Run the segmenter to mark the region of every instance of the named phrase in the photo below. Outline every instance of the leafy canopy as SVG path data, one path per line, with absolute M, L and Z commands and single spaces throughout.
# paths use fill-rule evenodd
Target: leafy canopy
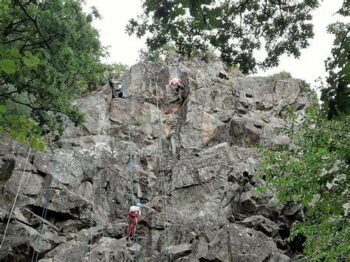
M 52 131 L 56 130 L 63 131 L 63 122 L 66 117 L 78 124 L 84 120 L 83 115 L 73 103 L 73 99 L 87 88 L 100 83 L 104 68 L 99 61 L 100 57 L 104 54 L 96 30 L 91 27 L 91 20 L 98 15 L 96 11 L 88 15 L 83 13 L 80 0 L 58 0 L 42 1 L 28 0 L 24 1 L 18 0 L 2 0 L 0 4 L 0 112 L 1 119 L 0 124 L 0 131 L 10 132 L 14 138 L 26 138 L 33 143 L 42 135 L 42 131 Z
M 322 92 L 322 98 L 324 102 L 321 109 L 317 106 L 309 109 L 308 113 L 303 120 L 302 124 L 293 117 L 289 126 L 286 131 L 292 139 L 292 145 L 288 148 L 275 148 L 263 150 L 262 175 L 266 175 L 267 187 L 275 191 L 282 202 L 300 203 L 305 211 L 305 220 L 293 225 L 291 239 L 299 234 L 307 237 L 304 246 L 304 252 L 307 257 L 307 261 L 346 261 L 350 256 L 350 201 L 350 96 L 350 24 L 337 22 L 328 27 L 329 32 L 335 35 L 334 45 L 332 51 L 332 55 L 326 62 L 326 69 L 328 73 L 327 86 Z M 345 0 L 342 7 L 338 13 L 344 16 L 350 16 L 350 2 Z
M 312 18 L 311 11 L 318 6 L 318 0 L 224 0 L 206 0 L 202 1 L 192 0 L 143 0 L 143 13 L 136 19 L 131 19 L 127 27 L 127 32 L 140 37 L 147 36 L 146 42 L 150 53 L 158 51 L 168 45 L 173 45 L 180 54 L 190 56 L 199 50 L 207 50 L 212 47 L 219 52 L 222 60 L 230 65 L 237 64 L 244 74 L 255 70 L 257 66 L 266 67 L 278 66 L 279 58 L 282 54 L 292 55 L 296 57 L 300 57 L 300 50 L 307 47 L 309 38 L 313 37 L 312 25 L 310 22 Z M 267 54 L 265 59 L 258 61 L 255 56 L 255 52 L 260 49 L 264 49 Z
M 324 101 L 328 111 L 328 118 L 333 118 L 345 114 L 350 115 L 350 23 L 337 22 L 337 23 L 332 24 L 328 27 L 328 31 L 335 36 L 331 53 L 332 53 L 332 56 L 326 60 L 326 69 L 328 73 L 327 84 L 328 82 L 328 87 L 323 90 L 321 99 Z M 344 16 L 350 16 L 350 1 L 344 1 L 342 8 L 337 12 Z
M 305 220 L 293 225 L 291 239 L 300 234 L 306 237 L 306 241 L 304 245 L 304 252 L 307 257 L 307 261 L 343 261 L 350 256 L 350 222 L 349 218 L 350 212 L 350 187 L 350 116 L 346 116 L 341 120 L 328 120 L 325 114 L 319 108 L 310 108 L 303 124 L 298 125 L 295 118 L 291 125 L 286 131 L 292 139 L 293 143 L 290 148 L 276 148 L 263 150 L 262 176 L 266 176 L 267 187 L 276 192 L 279 199 L 284 203 L 299 203 L 305 211 Z

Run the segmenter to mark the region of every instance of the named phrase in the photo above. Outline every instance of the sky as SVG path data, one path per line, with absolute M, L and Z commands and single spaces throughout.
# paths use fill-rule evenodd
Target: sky
M 107 47 L 110 55 L 105 61 L 111 63 L 122 63 L 130 66 L 136 63 L 138 59 L 140 49 L 145 47 L 144 39 L 139 39 L 134 36 L 128 36 L 125 32 L 125 27 L 129 20 L 136 17 L 142 11 L 141 6 L 142 0 L 130 0 L 126 1 L 106 0 L 86 0 L 86 10 L 95 5 L 102 17 L 102 18 L 93 22 L 94 27 L 99 31 L 102 44 Z M 315 80 L 319 77 L 325 77 L 326 75 L 324 62 L 330 54 L 333 41 L 332 35 L 328 34 L 326 29 L 327 25 L 335 21 L 345 19 L 334 14 L 341 6 L 343 0 L 324 0 L 320 7 L 313 14 L 313 20 L 315 37 L 310 41 L 310 46 L 306 49 L 302 50 L 301 56 L 298 60 L 292 57 L 282 56 L 278 67 L 270 69 L 266 71 L 258 71 L 257 75 L 269 75 L 283 71 L 290 72 L 293 77 L 303 79 L 315 87 Z

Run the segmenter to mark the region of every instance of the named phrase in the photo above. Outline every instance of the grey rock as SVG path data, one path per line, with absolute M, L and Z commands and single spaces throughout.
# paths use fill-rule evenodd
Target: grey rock
M 264 233 L 269 236 L 275 236 L 278 231 L 278 226 L 272 221 L 260 215 L 254 215 L 243 220 L 241 223 L 248 227 L 253 228 Z
M 89 248 L 89 247 L 86 243 L 73 240 L 72 240 L 57 246 L 57 247 L 48 253 L 47 253 L 45 257 L 49 258 L 53 258 L 56 262 L 56 260 L 64 262 L 78 262 L 82 261 L 86 254 Z
M 254 145 L 289 145 L 290 140 L 286 135 L 275 131 L 286 126 L 285 109 L 290 106 L 295 108 L 301 117 L 309 104 L 307 88 L 302 80 L 291 79 L 287 74 L 261 78 L 251 78 L 225 68 L 220 61 L 207 62 L 207 58 L 197 58 L 190 62 L 178 57 L 167 58 L 166 64 L 150 64 L 138 63 L 121 79 L 129 98 L 112 100 L 109 87 L 105 86 L 76 100 L 76 104 L 85 113 L 86 121 L 82 126 L 76 127 L 69 120 L 65 121 L 66 129 L 59 146 L 49 145 L 45 152 L 33 152 L 24 171 L 24 166 L 28 150 L 5 136 L 0 138 L 0 192 L 3 196 L 0 202 L 0 232 L 3 232 L 23 173 L 23 180 L 14 215 L 11 220 L 4 248 L 0 253 L 0 260 L 24 261 L 33 249 L 37 251 L 42 262 L 57 261 L 132 261 L 140 255 L 144 261 L 164 261 L 171 256 L 171 261 L 289 261 L 288 257 L 277 247 L 283 246 L 290 255 L 294 255 L 285 239 L 291 223 L 303 215 L 299 207 L 289 206 L 278 207 L 273 193 L 257 193 L 254 187 L 265 182 L 254 177 L 259 168 L 260 157 Z M 144 204 L 143 213 L 139 222 L 137 243 L 127 242 L 125 238 L 129 205 L 139 200 Z M 185 84 L 188 97 L 183 103 L 167 84 L 171 77 L 180 77 Z
M 181 244 L 183 245 L 171 246 L 170 246 L 163 250 L 163 252 L 160 257 L 161 262 L 162 261 L 165 260 L 170 260 L 179 261 L 179 258 L 186 256 L 186 255 L 190 254 L 192 249 L 190 244 Z

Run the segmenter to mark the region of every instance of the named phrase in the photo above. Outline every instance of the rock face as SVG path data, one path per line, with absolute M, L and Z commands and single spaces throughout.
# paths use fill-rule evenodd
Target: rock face
M 24 169 L 28 149 L 8 139 L 1 139 L 0 146 L 0 231 L 2 237 L 17 189 L 23 175 L 22 185 L 18 198 L 0 254 L 0 261 L 39 261 L 44 262 L 65 261 L 157 261 L 290 261 L 293 252 L 287 241 L 290 223 L 302 215 L 297 207 L 279 207 L 271 193 L 261 194 L 254 188 L 263 181 L 253 177 L 258 170 L 259 158 L 254 145 L 289 145 L 289 137 L 273 132 L 285 125 L 285 113 L 288 107 L 293 107 L 302 114 L 308 104 L 307 87 L 303 81 L 289 78 L 281 79 L 238 77 L 227 71 L 220 62 L 205 62 L 198 59 L 190 63 L 178 60 L 170 61 L 167 65 L 149 64 L 134 65 L 123 81 L 129 99 L 112 99 L 108 85 L 76 101 L 86 116 L 86 122 L 79 128 L 68 122 L 65 134 L 58 145 L 52 145 L 44 152 L 34 152 L 29 157 L 29 162 Z M 144 204 L 144 212 L 138 227 L 139 237 L 137 243 L 128 243 L 125 238 L 127 210 L 137 198 Z M 180 102 L 167 86 L 169 78 L 176 76 L 182 78 L 189 94 L 186 101 Z

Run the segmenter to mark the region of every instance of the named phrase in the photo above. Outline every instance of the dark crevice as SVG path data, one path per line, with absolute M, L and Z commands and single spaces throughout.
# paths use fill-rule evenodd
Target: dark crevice
M 51 221 L 57 222 L 61 222 L 66 221 L 71 219 L 75 219 L 75 217 L 68 213 L 57 212 L 52 210 L 47 210 L 46 220 Z M 43 213 L 44 208 L 40 206 L 32 205 L 27 206 L 27 208 L 33 212 L 35 214 L 41 217 Z
M 26 244 L 22 244 L 14 247 L 11 247 L 11 252 L 8 252 L 6 256 L 1 259 L 2 262 L 27 262 L 28 260 L 29 255 L 27 255 L 32 253 L 30 253 L 31 248 L 30 246 Z
M 231 122 L 231 120 L 233 119 L 229 118 L 222 121 L 222 122 L 226 124 Z
M 282 239 L 285 239 L 289 237 L 290 235 L 290 229 L 286 226 L 288 225 L 282 224 L 279 229 L 278 234 L 280 235 Z
M 213 259 L 199 258 L 199 262 L 224 262 L 222 260 L 218 259 L 217 258 Z
M 5 159 L 7 160 L 3 160 L 3 163 L 0 168 L 0 183 L 3 183 L 7 181 L 11 176 L 14 170 L 15 166 L 15 160 L 13 159 Z
M 297 236 L 293 238 L 293 239 L 289 244 L 290 247 L 294 252 L 297 251 L 301 253 L 303 252 L 303 247 L 306 240 L 306 237 L 300 234 L 297 235 Z
M 48 174 L 42 171 L 38 170 L 37 169 L 36 174 L 42 177 L 46 177 L 47 175 Z
M 91 177 L 86 177 L 88 178 L 85 178 L 81 181 L 83 182 L 81 183 L 88 182 L 92 184 L 93 184 L 92 178 Z

